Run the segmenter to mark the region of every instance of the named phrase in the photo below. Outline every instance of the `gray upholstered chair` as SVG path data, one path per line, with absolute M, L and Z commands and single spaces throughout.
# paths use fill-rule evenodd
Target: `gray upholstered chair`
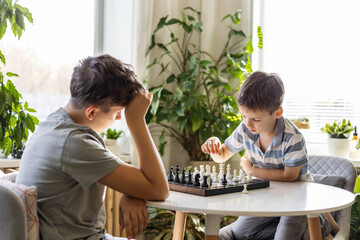
M 340 187 L 353 193 L 356 177 L 356 170 L 353 164 L 348 160 L 343 158 L 328 156 L 309 156 L 309 171 L 314 175 L 315 182 Z M 340 225 L 340 230 L 333 239 L 335 240 L 345 240 L 349 239 L 350 229 L 350 225 L 351 207 L 332 213 L 336 221 Z M 233 240 L 233 237 L 231 229 L 233 224 L 231 224 L 221 229 L 219 235 L 221 240 Z
M 24 240 L 28 239 L 27 219 L 26 212 L 24 204 L 20 199 L 18 195 L 8 188 L 1 183 L 2 179 L 0 179 L 0 240 Z M 14 183 L 18 172 L 14 172 L 3 175 L 8 180 Z M 121 240 L 127 240 L 127 238 L 115 238 Z M 1 178 L 3 173 L 0 170 L 0 176 Z
M 1 185 L 0 186 L 0 238 L 10 240 L 18 240 L 27 239 L 26 216 L 25 208 L 23 204 L 17 195 L 7 188 Z

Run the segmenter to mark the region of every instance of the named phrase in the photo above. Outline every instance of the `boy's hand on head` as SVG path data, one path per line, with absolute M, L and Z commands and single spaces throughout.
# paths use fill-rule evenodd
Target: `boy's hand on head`
M 148 90 L 144 91 L 146 92 L 140 93 L 125 107 L 125 117 L 128 123 L 129 122 L 130 122 L 137 119 L 144 119 L 152 100 L 152 94 L 148 92 Z
M 127 238 L 136 238 L 136 236 L 140 235 L 143 229 L 147 226 L 149 217 L 148 216 L 148 212 L 144 201 L 142 200 L 130 197 L 124 194 L 122 194 L 120 198 L 119 205 L 119 221 L 121 230 L 125 228 Z
M 216 137 L 210 137 L 201 147 L 202 151 L 207 154 L 217 154 L 222 155 L 221 143 L 219 139 Z

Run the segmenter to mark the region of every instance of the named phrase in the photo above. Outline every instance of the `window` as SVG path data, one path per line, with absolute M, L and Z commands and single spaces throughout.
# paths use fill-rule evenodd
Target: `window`
M 360 2 L 355 0 L 342 1 L 326 0 L 319 0 L 315 1 L 307 0 L 290 1 L 284 0 L 275 0 L 271 1 L 254 1 L 254 26 L 261 25 L 264 37 L 264 48 L 255 58 L 258 66 L 253 69 L 261 69 L 268 72 L 277 72 L 282 78 L 285 84 L 284 117 L 291 118 L 307 117 L 310 121 L 310 130 L 303 131 L 307 142 L 323 142 L 327 135 L 320 132 L 320 128 L 328 123 L 345 118 L 360 127 L 360 114 L 358 74 L 357 73 L 358 63 L 356 59 L 360 54 L 360 46 L 358 42 L 360 35 L 360 30 L 358 26 L 360 19 L 358 12 L 360 8 Z
M 67 0 L 54 0 L 52 1 L 42 0 L 27 1 L 19 2 L 22 6 L 27 7 L 32 14 L 33 18 L 33 25 L 25 21 L 26 28 L 20 40 L 14 37 L 9 26 L 6 33 L 0 43 L 0 49 L 4 53 L 7 62 L 3 70 L 18 73 L 20 77 L 12 79 L 17 88 L 29 105 L 37 110 L 36 116 L 41 120 L 45 120 L 46 116 L 61 106 L 65 105 L 69 98 L 69 84 L 73 68 L 77 65 L 79 60 L 93 54 L 94 44 L 94 1 L 80 0 L 75 1 Z

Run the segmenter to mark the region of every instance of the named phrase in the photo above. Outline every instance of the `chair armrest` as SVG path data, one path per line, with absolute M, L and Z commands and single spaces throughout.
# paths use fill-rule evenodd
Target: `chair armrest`
M 219 234 L 219 240 L 233 240 L 232 227 L 233 223 L 230 224 L 220 229 Z

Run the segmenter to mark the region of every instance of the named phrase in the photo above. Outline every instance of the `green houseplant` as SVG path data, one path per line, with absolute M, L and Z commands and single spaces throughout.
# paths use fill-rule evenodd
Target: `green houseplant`
M 156 76 L 149 76 L 156 82 L 161 82 L 158 86 L 150 87 L 149 91 L 153 94 L 153 100 L 146 118 L 147 123 L 155 123 L 163 128 L 159 134 L 159 152 L 163 155 L 166 142 L 164 136 L 169 136 L 175 139 L 185 150 L 192 161 L 208 160 L 208 156 L 204 156 L 201 152 L 200 147 L 203 142 L 212 135 L 218 136 L 222 142 L 229 136 L 242 120 L 234 96 L 242 83 L 252 71 L 251 61 L 250 57 L 253 51 L 253 47 L 251 41 L 239 27 L 241 19 L 241 11 L 237 10 L 234 14 L 228 14 L 221 20 L 227 22 L 229 31 L 227 35 L 225 44 L 219 57 L 215 57 L 205 50 L 196 45 L 192 40 L 195 35 L 199 35 L 203 32 L 200 12 L 190 7 L 186 7 L 182 12 L 182 19 L 162 17 L 152 35 L 151 42 L 147 53 L 154 51 L 159 52 L 147 68 L 158 72 Z M 157 39 L 157 34 L 161 31 L 169 31 L 169 41 Z M 261 29 L 258 27 L 259 47 L 262 48 L 262 40 Z M 175 34 L 181 30 L 180 34 Z
M 123 133 L 123 131 L 109 128 L 105 131 L 104 135 L 105 139 L 105 143 L 107 147 L 110 151 L 116 155 L 120 154 L 121 147 L 118 145 L 117 141 L 118 137 L 119 139 Z
M 334 121 L 334 123 L 332 124 L 327 123 L 322 129 L 321 127 L 321 131 L 329 134 L 330 138 L 344 138 L 348 139 L 350 136 L 350 134 L 354 129 L 350 121 L 348 121 L 345 119 L 344 119 L 340 122 Z
M 349 152 L 350 144 L 349 140 L 350 134 L 354 129 L 350 121 L 345 119 L 341 120 L 343 121 L 336 121 L 332 124 L 327 123 L 324 127 L 320 129 L 321 131 L 326 133 L 329 135 L 328 142 L 328 147 L 330 155 L 347 158 L 349 157 Z
M 355 201 L 351 208 L 350 230 L 350 235 L 349 239 L 352 240 L 360 239 L 360 193 L 357 193 L 355 197 Z
M 29 107 L 27 101 L 24 102 L 21 95 L 17 90 L 10 78 L 13 77 L 17 77 L 18 75 L 10 72 L 4 73 L 0 70 L 0 148 L 7 157 L 11 151 L 16 151 L 18 155 L 18 151 L 22 148 L 23 143 L 27 141 L 30 130 L 32 133 L 38 123 L 38 119 L 30 114 L 36 111 Z M 31 24 L 33 21 L 32 16 L 28 9 L 12 2 L 12 0 L 8 0 L 0 2 L 0 40 L 4 36 L 9 22 L 14 36 L 20 38 L 25 28 L 25 24 L 24 19 L 26 18 Z M 0 50 L 0 60 L 5 66 L 6 62 L 5 57 Z

